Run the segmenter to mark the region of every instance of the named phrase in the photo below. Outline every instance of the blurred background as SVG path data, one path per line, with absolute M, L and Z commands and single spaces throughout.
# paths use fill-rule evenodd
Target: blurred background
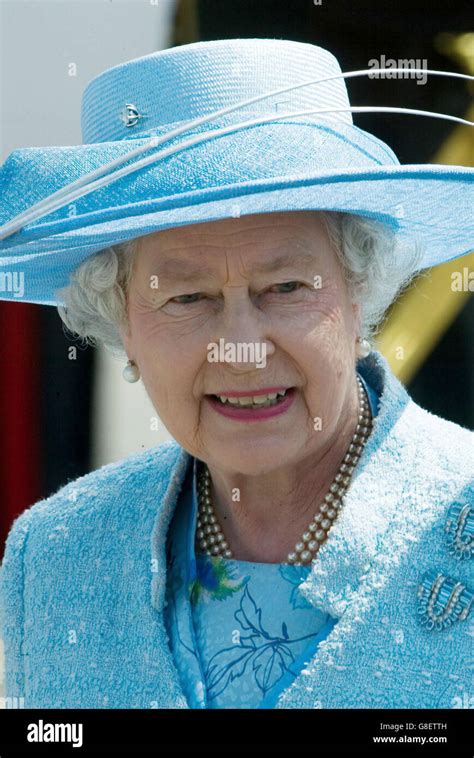
M 16 147 L 81 144 L 80 121 L 81 97 L 87 82 L 106 68 L 160 49 L 201 40 L 244 37 L 277 37 L 309 42 L 329 49 L 338 59 L 343 71 L 367 68 L 370 58 L 426 59 L 428 67 L 474 74 L 474 30 L 471 4 L 462 0 L 387 3 L 365 0 L 166 0 L 5 0 L 1 1 L 1 162 Z M 121 377 L 123 365 L 101 350 L 81 347 L 66 336 L 56 308 L 0 301 L 2 349 L 0 356 L 0 407 L 1 429 L 0 482 L 0 557 L 10 523 L 20 512 L 74 478 L 168 438 L 141 384 L 129 385 Z M 392 308 L 377 344 L 415 401 L 432 413 L 474 430 L 474 303 L 470 292 L 451 292 L 450 272 L 473 267 L 473 254 L 431 271 L 416 282 Z M 354 114 L 354 122 L 389 144 L 403 163 L 436 163 L 474 165 L 473 131 L 445 121 L 393 114 Z M 473 120 L 472 94 L 467 83 L 434 76 L 422 87 L 413 79 L 370 80 L 364 77 L 346 82 L 353 105 L 392 105 L 439 111 Z M 77 345 L 77 358 L 70 361 L 69 348 Z

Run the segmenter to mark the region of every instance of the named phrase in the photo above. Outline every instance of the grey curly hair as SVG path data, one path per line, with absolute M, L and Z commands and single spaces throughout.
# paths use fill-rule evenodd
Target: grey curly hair
M 417 240 L 402 243 L 391 229 L 379 221 L 356 215 L 331 211 L 322 213 L 330 239 L 345 273 L 352 302 L 361 304 L 361 337 L 373 340 L 388 308 L 419 272 L 424 250 Z M 102 344 L 110 353 L 120 358 L 127 357 L 118 327 L 128 328 L 127 292 L 133 271 L 137 238 L 130 240 L 102 250 L 86 259 L 72 274 L 69 285 L 58 293 L 65 304 L 57 308 L 60 316 L 68 330 L 83 339 L 85 343 L 95 346 Z

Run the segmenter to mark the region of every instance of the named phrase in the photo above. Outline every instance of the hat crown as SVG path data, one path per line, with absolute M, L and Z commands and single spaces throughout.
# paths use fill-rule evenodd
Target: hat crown
M 335 57 L 329 51 L 314 45 L 290 40 L 245 38 L 199 42 L 158 51 L 113 67 L 96 76 L 85 89 L 82 100 L 82 135 L 84 144 L 127 139 L 153 133 L 164 133 L 176 123 L 193 119 L 261 94 L 312 79 L 329 77 L 342 73 Z M 238 122 L 259 114 L 322 108 L 350 108 L 344 78 L 331 81 L 313 84 L 254 103 L 230 114 L 226 121 Z M 336 114 L 342 123 L 352 124 L 351 112 Z M 212 124 L 204 124 L 203 129 L 212 128 Z

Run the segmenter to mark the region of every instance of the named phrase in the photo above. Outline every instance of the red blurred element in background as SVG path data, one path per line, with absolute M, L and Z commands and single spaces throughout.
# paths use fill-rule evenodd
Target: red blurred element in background
M 0 329 L 1 341 L 0 364 L 0 420 L 1 424 L 0 445 L 0 555 L 2 555 L 6 536 L 14 518 L 40 498 L 41 475 L 40 384 L 39 306 L 25 303 L 0 301 Z

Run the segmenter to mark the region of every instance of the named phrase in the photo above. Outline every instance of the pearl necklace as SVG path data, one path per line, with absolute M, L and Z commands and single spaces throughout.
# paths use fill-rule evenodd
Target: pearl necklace
M 349 486 L 351 478 L 371 431 L 373 422 L 367 395 L 360 379 L 356 374 L 358 384 L 359 404 L 359 414 L 357 426 L 346 454 L 323 502 L 292 552 L 288 553 L 287 564 L 302 565 L 311 563 L 337 517 L 342 506 L 342 499 Z M 233 556 L 215 515 L 211 500 L 211 478 L 207 467 L 204 463 L 198 479 L 198 514 L 195 538 L 195 548 L 204 551 L 209 555 L 229 558 Z

